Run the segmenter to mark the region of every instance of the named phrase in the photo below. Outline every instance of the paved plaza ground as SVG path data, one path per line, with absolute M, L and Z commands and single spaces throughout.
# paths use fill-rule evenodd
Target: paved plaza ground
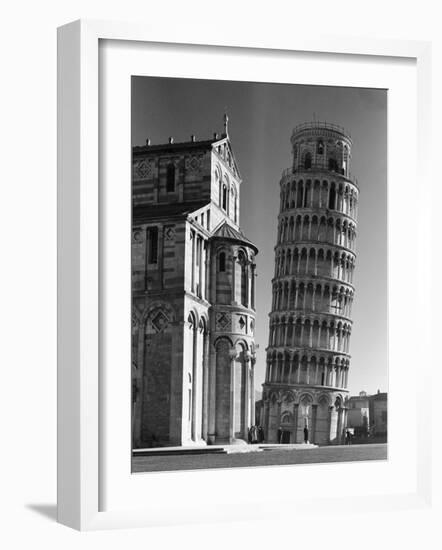
M 267 466 L 272 465 L 309 464 L 317 463 L 380 460 L 387 460 L 387 444 L 365 444 L 361 445 L 353 445 L 329 446 L 306 449 L 280 450 L 231 454 L 220 454 L 182 455 L 178 454 L 171 456 L 139 456 L 132 458 L 133 473 L 156 471 L 186 470 L 197 469 L 243 467 Z

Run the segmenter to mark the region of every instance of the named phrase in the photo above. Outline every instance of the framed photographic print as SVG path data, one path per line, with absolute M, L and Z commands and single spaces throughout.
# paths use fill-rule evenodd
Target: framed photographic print
M 350 500 L 361 507 L 424 506 L 429 495 L 430 473 L 419 441 L 430 427 L 420 391 L 430 373 L 420 359 L 428 335 L 418 326 L 409 339 L 410 321 L 429 306 L 429 288 L 424 285 L 427 256 L 418 243 L 427 230 L 422 200 L 431 193 L 426 175 L 428 45 L 423 43 L 326 39 L 281 39 L 270 46 L 252 38 L 205 44 L 183 37 L 158 36 L 139 25 L 81 21 L 59 29 L 59 521 L 81 529 L 250 518 L 271 514 L 309 513 Z M 407 248 L 419 251 L 421 270 L 410 269 Z M 405 316 L 403 298 L 412 287 L 421 289 L 407 301 Z M 413 395 L 403 415 L 402 395 Z M 418 192 L 415 185 L 417 165 L 421 175 Z
M 136 76 L 132 78 L 132 336 L 133 472 L 181 469 L 381 459 L 387 458 L 387 254 L 387 90 L 376 89 Z M 350 334 L 357 325 L 351 360 L 356 364 L 350 377 Z M 359 185 L 352 172 L 361 173 L 363 202 L 359 200 Z M 360 297 L 353 309 L 353 298 L 359 286 Z M 218 123 L 221 129 L 212 133 L 209 126 Z M 309 122 L 299 122 L 308 113 L 313 113 Z M 321 110 L 322 120 L 316 120 L 315 108 Z M 203 137 L 186 132 L 197 128 Z M 363 265 L 355 272 L 356 257 Z M 325 121 L 338 119 L 344 126 Z M 362 154 L 352 151 L 358 143 Z M 177 135 L 167 137 L 174 126 Z M 277 166 L 283 174 L 278 182 Z

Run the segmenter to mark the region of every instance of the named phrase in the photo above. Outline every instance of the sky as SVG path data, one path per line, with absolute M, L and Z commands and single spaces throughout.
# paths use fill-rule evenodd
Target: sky
M 190 140 L 191 133 L 199 140 L 211 139 L 215 131 L 222 134 L 224 112 L 228 113 L 230 139 L 243 181 L 240 191 L 240 225 L 243 232 L 260 249 L 257 257 L 256 320 L 255 341 L 258 346 L 255 376 L 256 389 L 261 389 L 265 374 L 265 350 L 268 344 L 268 319 L 272 297 L 271 282 L 274 271 L 274 247 L 276 242 L 279 207 L 279 183 L 282 171 L 291 166 L 290 135 L 296 125 L 314 120 L 339 124 L 349 132 L 353 140 L 351 172 L 357 179 L 360 191 L 356 249 L 357 259 L 354 279 L 355 295 L 352 312 L 353 326 L 350 347 L 351 358 L 348 384 L 351 396 L 362 392 L 388 391 L 387 334 L 387 90 L 343 87 L 308 86 L 304 85 L 168 78 L 132 77 L 132 145 L 144 145 L 148 137 L 152 144 L 167 143 L 170 135 L 177 142 Z

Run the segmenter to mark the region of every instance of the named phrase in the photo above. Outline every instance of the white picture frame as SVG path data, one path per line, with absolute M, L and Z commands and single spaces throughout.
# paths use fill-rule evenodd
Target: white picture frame
M 82 530 L 143 526 L 188 522 L 259 518 L 266 499 L 279 499 L 278 494 L 260 487 L 259 496 L 251 491 L 247 501 L 236 498 L 236 504 L 221 497 L 214 510 L 195 495 L 193 504 L 185 508 L 180 500 L 174 504 L 159 498 L 160 484 L 169 483 L 184 488 L 189 478 L 201 485 L 226 482 L 228 476 L 236 481 L 241 477 L 253 484 L 258 473 L 252 469 L 216 473 L 207 471 L 176 474 L 151 474 L 143 479 L 132 476 L 131 485 L 149 484 L 158 499 L 144 497 L 146 502 L 132 500 L 128 491 L 121 489 L 121 500 L 108 507 L 104 501 L 102 487 L 122 464 L 103 461 L 110 448 L 103 440 L 103 417 L 106 413 L 107 389 L 100 384 L 103 366 L 100 342 L 102 327 L 102 301 L 107 298 L 102 286 L 103 267 L 102 232 L 107 227 L 100 222 L 103 206 L 99 169 L 100 135 L 100 45 L 103 41 L 123 41 L 127 44 L 167 44 L 172 52 L 197 48 L 210 58 L 213 48 L 228 48 L 229 56 L 239 56 L 245 53 L 280 56 L 283 62 L 286 55 L 295 52 L 309 53 L 313 56 L 349 56 L 362 63 L 361 55 L 388 60 L 409 58 L 416 64 L 417 100 L 416 106 L 418 122 L 410 141 L 419 164 L 422 196 L 416 207 L 421 242 L 430 242 L 429 220 L 426 216 L 423 198 L 431 205 L 431 185 L 429 159 L 429 123 L 431 112 L 429 97 L 430 63 L 430 44 L 425 42 L 377 40 L 341 36 L 312 38 L 298 33 L 295 37 L 281 37 L 269 43 L 263 37 L 247 38 L 229 36 L 214 43 L 203 35 L 189 37 L 184 28 L 181 35 L 167 36 L 143 25 L 96 21 L 76 21 L 60 28 L 58 32 L 58 303 L 58 522 Z M 427 506 L 431 497 L 431 457 L 423 441 L 430 440 L 430 405 L 423 389 L 429 385 L 431 361 L 427 360 L 412 388 L 416 395 L 416 422 L 412 449 L 416 459 L 406 467 L 413 468 L 413 489 L 366 493 L 365 498 L 350 493 L 324 498 L 319 489 L 301 502 L 288 493 L 280 497 L 281 501 L 306 513 L 315 513 L 351 497 L 354 505 L 366 511 Z M 420 269 L 416 275 L 420 290 L 415 307 L 425 311 L 430 311 L 429 254 L 426 246 L 419 249 Z M 429 334 L 422 331 L 419 346 L 425 347 Z M 277 477 L 288 470 L 274 466 L 273 475 Z M 388 420 L 393 423 L 400 423 L 393 409 Z M 130 434 L 122 444 L 128 447 L 124 452 L 129 456 Z M 408 359 L 411 371 L 415 349 Z M 397 257 L 401 252 L 393 247 L 391 253 Z M 397 314 L 398 303 L 389 305 Z M 123 399 L 125 388 L 119 388 Z M 395 240 L 390 227 L 390 239 Z

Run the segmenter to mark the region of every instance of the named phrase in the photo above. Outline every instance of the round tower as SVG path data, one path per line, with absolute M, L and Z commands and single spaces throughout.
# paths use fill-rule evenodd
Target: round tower
M 351 313 L 354 294 L 353 277 L 356 256 L 355 251 L 356 225 L 359 189 L 350 172 L 352 140 L 343 128 L 327 123 L 314 122 L 299 125 L 293 130 L 291 141 L 293 158 L 291 167 L 283 172 L 280 184 L 281 195 L 277 241 L 275 249 L 275 271 L 272 283 L 273 295 L 267 356 L 266 378 L 263 388 L 265 430 L 268 442 L 301 443 L 307 435 L 309 442 L 319 444 L 341 444 L 347 416 L 347 388 L 350 359 L 349 346 L 352 327 Z
M 210 315 L 211 353 L 209 378 L 212 394 L 209 398 L 209 409 L 208 440 L 211 444 L 245 444 L 248 440 L 249 429 L 255 423 L 254 370 L 256 355 L 254 338 L 255 328 L 255 284 L 256 270 L 255 257 L 258 252 L 256 246 L 243 235 L 240 229 L 225 221 L 214 232 L 210 239 L 211 247 L 211 306 Z

